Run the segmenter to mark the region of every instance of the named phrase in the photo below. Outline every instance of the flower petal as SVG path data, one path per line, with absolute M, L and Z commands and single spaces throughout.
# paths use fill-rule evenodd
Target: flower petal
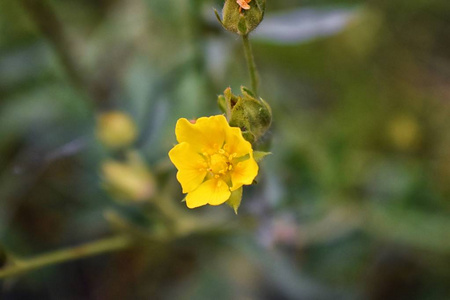
M 229 126 L 224 116 L 218 115 L 219 116 L 205 117 L 197 119 L 195 124 L 193 124 L 184 118 L 179 119 L 176 125 L 175 131 L 178 142 L 187 142 L 195 147 L 199 152 L 217 151 L 222 146 L 225 139 L 225 130 Z
M 230 153 L 230 154 L 235 153 L 237 154 L 237 157 L 241 157 L 246 155 L 252 152 L 252 147 L 250 143 L 243 138 L 242 133 L 240 128 L 235 127 L 231 127 L 227 130 L 226 135 L 226 146 L 225 144 L 226 151 Z
M 178 171 L 176 176 L 182 187 L 182 192 L 184 193 L 188 193 L 194 190 L 199 187 L 199 186 L 203 181 L 207 173 L 206 170 L 202 172 L 203 171 L 195 170 L 182 170 Z
M 178 169 L 177 178 L 181 185 L 183 189 L 183 193 L 188 193 L 197 188 L 203 181 L 207 173 L 206 169 L 207 165 L 205 159 L 199 154 L 187 143 L 184 142 L 177 145 L 169 151 L 169 157 L 176 167 Z
M 250 158 L 244 161 L 238 163 L 234 165 L 234 168 L 231 174 L 231 179 L 232 183 L 231 192 L 239 188 L 243 185 L 251 185 L 258 172 L 258 166 L 256 162 L 252 155 Z
M 186 196 L 186 203 L 189 208 L 193 208 L 201 206 L 206 204 L 215 205 L 219 205 L 227 201 L 231 194 L 230 190 L 227 184 L 223 180 L 219 179 L 211 179 L 202 183 L 198 188 L 191 192 Z

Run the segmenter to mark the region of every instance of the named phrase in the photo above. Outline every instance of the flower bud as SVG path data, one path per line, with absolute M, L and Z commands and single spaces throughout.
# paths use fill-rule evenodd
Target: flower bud
M 127 114 L 123 112 L 119 111 L 109 111 L 111 112 L 102 113 L 98 116 L 97 120 L 97 124 L 96 133 L 98 138 L 102 143 L 104 145 L 109 148 L 116 149 L 123 148 L 131 145 L 136 139 L 137 135 L 137 131 L 136 126 L 131 117 Z
M 233 95 L 230 88 L 228 88 L 224 91 L 224 95 L 219 95 L 218 102 L 219 106 L 226 115 L 227 119 L 229 122 L 230 126 L 241 128 L 244 138 L 251 143 L 256 142 L 261 137 L 262 137 L 269 128 L 272 120 L 272 114 L 270 106 L 262 99 L 257 100 L 251 92 L 246 87 L 241 87 L 242 96 Z
M 265 0 L 226 0 L 222 12 L 222 19 L 220 18 L 219 13 L 215 11 L 216 16 L 224 28 L 232 32 L 236 33 L 240 35 L 247 35 L 257 27 L 262 20 L 264 15 L 265 7 Z
M 110 191 L 112 195 L 119 199 L 126 200 L 130 200 L 138 202 L 147 200 L 153 196 L 155 192 L 155 183 L 152 175 L 147 168 L 144 162 L 137 152 L 128 153 L 126 162 L 122 162 L 111 160 L 105 161 L 102 165 L 102 173 L 105 187 Z
M 389 138 L 394 147 L 398 149 L 403 151 L 412 150 L 420 144 L 421 140 L 421 130 L 420 126 L 417 121 L 413 116 L 405 115 L 401 115 L 396 117 L 388 123 L 387 132 Z

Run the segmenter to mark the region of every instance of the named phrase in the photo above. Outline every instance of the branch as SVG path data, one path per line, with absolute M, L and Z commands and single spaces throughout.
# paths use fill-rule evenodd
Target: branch
M 0 279 L 30 271 L 44 267 L 60 263 L 79 259 L 107 252 L 117 251 L 129 247 L 133 244 L 133 240 L 129 236 L 120 235 L 113 237 L 107 238 L 96 241 L 79 246 L 55 251 L 31 258 L 22 260 L 15 261 L 12 265 L 7 266 L 0 270 Z

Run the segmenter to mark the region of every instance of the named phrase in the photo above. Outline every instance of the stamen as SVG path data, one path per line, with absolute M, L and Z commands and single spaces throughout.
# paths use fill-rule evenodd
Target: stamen
M 237 155 L 237 153 L 234 153 L 230 155 L 229 156 L 228 158 L 230 161 L 233 160 L 233 157 L 234 159 Z

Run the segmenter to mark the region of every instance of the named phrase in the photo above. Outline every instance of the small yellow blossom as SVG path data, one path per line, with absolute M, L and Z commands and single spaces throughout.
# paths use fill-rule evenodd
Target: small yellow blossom
M 97 119 L 97 124 L 96 133 L 98 138 L 102 143 L 105 146 L 112 149 L 124 148 L 129 146 L 136 140 L 137 136 L 137 129 L 135 124 L 132 118 L 127 114 L 121 111 L 108 111 L 100 114 Z
M 154 179 L 151 173 L 147 168 L 143 160 L 137 152 L 129 152 L 127 155 L 127 160 L 122 162 L 114 160 L 108 160 L 103 162 L 101 168 L 105 187 L 117 198 L 125 201 L 130 200 L 138 202 L 149 200 L 155 194 L 155 186 Z
M 175 131 L 178 144 L 170 150 L 169 157 L 178 170 L 177 178 L 181 185 L 183 193 L 187 193 L 186 204 L 190 209 L 208 204 L 213 205 L 219 205 L 229 200 L 231 193 L 239 189 L 244 185 L 251 185 L 258 172 L 258 166 L 253 156 L 253 150 L 251 144 L 243 138 L 240 128 L 230 126 L 223 115 L 199 118 L 194 124 L 184 118 L 178 120 Z

